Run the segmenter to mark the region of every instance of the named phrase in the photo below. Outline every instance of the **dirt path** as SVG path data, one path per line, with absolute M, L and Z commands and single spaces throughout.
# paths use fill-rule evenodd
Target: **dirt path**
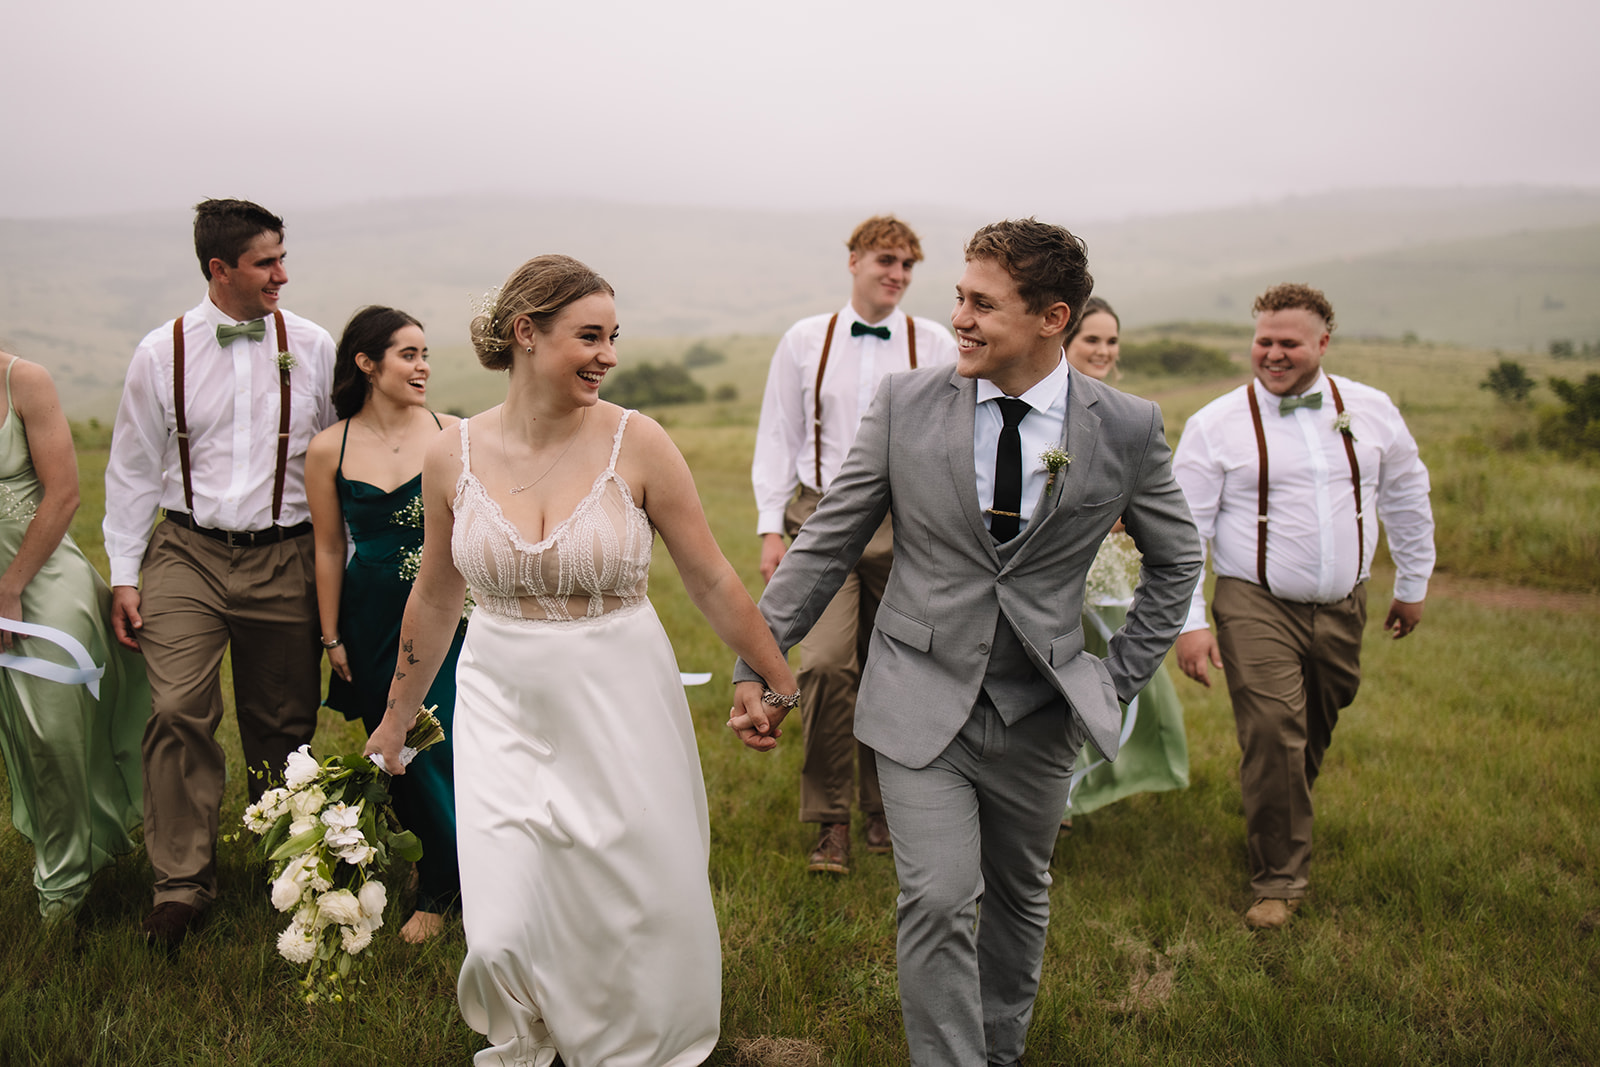
M 1429 599 L 1444 598 L 1464 601 L 1489 608 L 1517 611 L 1552 611 L 1568 615 L 1600 614 L 1600 594 L 1592 593 L 1548 591 L 1479 579 L 1439 574 L 1434 574 L 1429 585 Z

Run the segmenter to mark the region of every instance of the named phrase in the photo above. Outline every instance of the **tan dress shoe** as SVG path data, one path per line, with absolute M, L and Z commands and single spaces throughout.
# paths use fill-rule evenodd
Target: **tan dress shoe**
M 876 854 L 886 854 L 892 852 L 892 840 L 885 816 L 881 813 L 868 816 L 865 834 L 866 845 L 868 852 Z
M 1244 920 L 1248 927 L 1259 930 L 1278 929 L 1287 925 L 1291 917 L 1300 907 L 1301 899 L 1260 898 L 1256 900 L 1249 910 L 1245 913 Z
M 824 823 L 816 846 L 808 858 L 808 871 L 839 874 L 849 874 L 850 835 L 848 823 Z

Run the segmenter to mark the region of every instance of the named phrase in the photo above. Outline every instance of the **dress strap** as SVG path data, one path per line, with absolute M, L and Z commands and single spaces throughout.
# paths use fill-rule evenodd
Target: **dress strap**
M 630 416 L 633 413 L 631 409 L 624 409 L 617 429 L 614 436 L 613 445 L 607 470 L 614 472 L 620 452 L 624 431 Z
M 12 399 L 11 382 L 11 374 L 18 357 L 13 357 L 12 361 L 7 367 L 5 375 L 5 383 L 8 411 L 14 410 L 14 404 Z
M 436 423 L 436 428 L 442 429 L 442 425 L 436 412 L 429 410 L 430 415 Z
M 470 419 L 462 418 L 460 422 L 461 454 L 461 459 L 463 472 L 470 471 L 469 441 L 468 424 Z
M 345 453 L 351 419 L 346 418 L 344 428 L 341 440 L 341 448 L 338 463 L 336 467 L 336 473 L 342 476 L 342 464 Z

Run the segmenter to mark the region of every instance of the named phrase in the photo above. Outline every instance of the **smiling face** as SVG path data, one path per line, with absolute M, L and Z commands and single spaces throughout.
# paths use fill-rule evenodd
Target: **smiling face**
M 1066 357 L 1073 367 L 1098 380 L 1103 380 L 1115 369 L 1119 354 L 1119 327 L 1115 316 L 1103 311 L 1089 313 L 1084 319 L 1082 327 L 1067 348 Z
M 1268 392 L 1278 396 L 1294 396 L 1304 392 L 1315 380 L 1321 369 L 1322 358 L 1329 344 L 1330 333 L 1326 324 L 1319 315 L 1305 308 L 1282 309 L 1258 314 L 1251 356 L 1253 372 Z
M 951 320 L 958 342 L 958 373 L 964 377 L 989 379 L 1009 395 L 1018 396 L 1054 370 L 1060 358 L 1060 336 L 1071 314 L 1066 304 L 1057 302 L 1038 312 L 1029 312 L 1013 278 L 998 261 L 984 258 L 967 261 L 964 273 L 956 288 L 956 301 Z
M 531 368 L 540 380 L 542 389 L 552 390 L 551 396 L 568 395 L 581 405 L 592 405 L 597 401 L 601 383 L 606 373 L 617 365 L 615 342 L 619 333 L 613 296 L 604 292 L 595 292 L 574 302 L 563 310 L 546 331 L 539 330 L 528 323 L 525 328 L 519 324 L 519 336 L 527 335 L 532 341 Z
M 399 404 L 420 406 L 426 404 L 426 384 L 431 373 L 425 336 L 421 328 L 414 325 L 406 325 L 393 334 L 387 347 L 376 362 L 363 352 L 356 356 L 357 365 L 369 378 L 373 394 L 380 394 Z
M 267 316 L 277 310 L 281 287 L 289 281 L 284 264 L 285 252 L 281 235 L 268 231 L 259 234 L 251 241 L 234 266 L 219 258 L 209 260 L 211 274 L 209 288 L 211 299 L 218 308 L 238 321 L 247 321 Z
M 851 303 L 856 313 L 869 323 L 878 323 L 894 311 L 911 283 L 916 257 L 908 246 L 900 245 L 892 248 L 883 247 L 867 250 L 851 251 L 849 258 L 849 269 L 853 277 Z

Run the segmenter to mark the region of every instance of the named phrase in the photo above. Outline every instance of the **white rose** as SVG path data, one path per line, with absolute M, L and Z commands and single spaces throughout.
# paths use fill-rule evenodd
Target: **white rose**
M 387 905 L 386 888 L 383 882 L 376 880 L 370 880 L 361 886 L 358 894 L 358 898 L 364 916 L 368 918 L 379 917 L 381 925 L 381 915 Z
M 262 834 L 269 830 L 275 820 L 267 815 L 268 810 L 260 804 L 253 804 L 246 807 L 243 817 L 243 821 L 247 829 L 256 834 Z
M 275 908 L 281 912 L 289 911 L 300 901 L 302 894 L 302 887 L 291 873 L 293 864 L 271 884 L 271 899 Z
M 323 894 L 318 900 L 318 907 L 321 914 L 331 921 L 346 925 L 358 924 L 362 918 L 362 909 L 356 896 L 346 889 L 340 889 Z
M 295 837 L 309 830 L 319 827 L 320 823 L 314 815 L 297 818 L 290 822 L 289 837 Z
M 310 963 L 316 953 L 316 942 L 310 931 L 301 925 L 297 919 L 288 926 L 280 935 L 277 946 L 279 953 L 289 962 L 302 965 Z
M 309 745 L 301 745 L 297 751 L 289 754 L 286 761 L 284 772 L 285 785 L 291 790 L 295 790 L 315 779 L 321 771 L 320 763 L 309 753 Z
M 313 786 L 312 788 L 290 793 L 287 797 L 287 806 L 297 819 L 310 818 L 315 819 L 327 801 L 326 795 L 320 788 Z
M 359 802 L 354 806 L 340 802 L 328 807 L 321 815 L 321 821 L 333 832 L 347 831 L 360 833 L 357 829 L 361 814 L 361 806 Z
M 372 939 L 372 932 L 362 923 L 354 927 L 348 926 L 341 927 L 340 934 L 342 947 L 347 954 L 354 955 L 360 952 L 370 944 Z
M 263 814 L 269 818 L 275 819 L 287 811 L 286 802 L 290 791 L 281 787 L 275 787 L 265 791 L 258 802 Z

